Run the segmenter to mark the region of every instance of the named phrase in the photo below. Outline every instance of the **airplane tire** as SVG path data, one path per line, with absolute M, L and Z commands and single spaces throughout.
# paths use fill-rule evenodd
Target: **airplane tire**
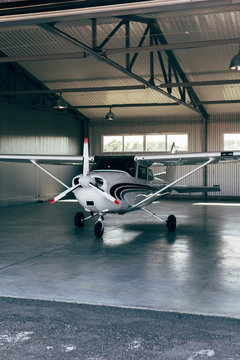
M 74 217 L 74 223 L 77 228 L 79 228 L 83 227 L 84 223 L 84 219 L 85 217 L 83 213 L 81 212 L 77 212 Z
M 173 215 L 169 215 L 169 216 L 166 222 L 166 226 L 168 231 L 170 232 L 174 232 L 176 229 L 176 217 Z
M 104 226 L 103 222 L 99 221 L 98 220 L 95 224 L 94 229 L 94 233 L 96 237 L 101 238 L 104 232 Z

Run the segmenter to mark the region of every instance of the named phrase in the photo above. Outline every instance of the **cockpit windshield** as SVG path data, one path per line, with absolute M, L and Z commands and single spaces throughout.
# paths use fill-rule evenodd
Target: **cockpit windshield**
M 124 171 L 131 175 L 131 176 L 135 176 L 136 170 L 136 163 L 134 160 L 134 156 L 95 156 L 94 161 L 93 168 L 92 166 L 92 171 L 97 170 L 119 170 Z

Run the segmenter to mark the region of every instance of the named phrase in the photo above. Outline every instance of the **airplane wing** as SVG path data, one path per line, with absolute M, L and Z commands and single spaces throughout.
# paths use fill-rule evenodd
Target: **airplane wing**
M 9 155 L 5 154 L 5 155 L 0 154 L 0 161 L 15 162 L 35 162 L 43 164 L 64 165 L 82 165 L 83 163 L 83 156 L 79 156 L 59 155 Z M 93 157 L 89 157 L 89 161 L 91 164 L 94 160 L 94 158 Z
M 150 195 L 143 200 L 139 202 L 132 207 L 132 211 L 136 208 L 143 208 L 167 193 L 171 192 L 171 191 L 177 183 L 210 164 L 221 162 L 227 162 L 240 161 L 240 151 L 226 151 L 222 152 L 216 152 L 194 153 L 187 153 L 181 154 L 179 153 L 175 154 L 150 156 L 136 156 L 135 160 L 144 165 L 149 166 L 168 166 L 191 165 L 198 165 L 196 168 L 188 172 L 184 175 L 176 179 L 172 182 L 162 187 L 161 189 Z M 190 189 L 192 190 L 195 188 L 191 187 Z M 187 189 L 185 186 L 185 193 Z
M 149 155 L 135 156 L 135 160 L 140 163 L 147 166 L 171 166 L 176 165 L 174 166 L 187 165 L 196 165 L 201 164 L 205 162 L 210 159 L 213 159 L 212 163 L 223 162 L 231 162 L 240 160 L 240 151 L 226 151 L 222 152 L 210 152 L 188 153 L 178 153 L 163 155 Z
M 15 162 L 29 162 L 39 168 L 55 180 L 65 187 L 69 191 L 67 192 L 72 191 L 72 188 L 70 188 L 46 169 L 39 164 L 64 165 L 83 165 L 83 173 L 84 171 L 84 156 L 79 156 L 57 155 L 13 155 L 7 154 L 9 155 L 4 155 L 0 154 L 0 161 Z M 93 157 L 89 158 L 88 156 L 87 160 L 87 164 L 88 164 L 94 161 Z M 64 195 L 66 192 L 65 190 Z

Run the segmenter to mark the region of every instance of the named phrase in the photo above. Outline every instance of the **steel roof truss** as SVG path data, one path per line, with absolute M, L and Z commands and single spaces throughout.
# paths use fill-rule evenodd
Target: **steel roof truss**
M 149 81 L 145 80 L 145 79 L 138 75 L 133 73 L 126 68 L 107 57 L 104 51 L 99 51 L 99 48 L 95 49 L 92 48 L 75 38 L 63 31 L 54 26 L 54 24 L 44 24 L 40 25 L 43 29 L 63 38 L 67 41 L 71 42 L 80 47 L 85 51 L 93 56 L 97 59 L 117 69 L 126 75 L 145 85 L 153 90 L 159 92 L 172 100 L 177 102 L 185 106 L 193 111 L 203 115 L 203 113 L 197 107 L 187 103 L 163 90 L 158 87 Z M 152 71 L 153 73 L 153 68 Z
M 141 48 L 143 44 L 150 29 L 150 24 L 148 24 L 139 42 L 138 47 Z M 139 54 L 139 52 L 138 52 L 134 53 L 134 54 L 130 63 L 130 71 L 131 71 L 134 64 Z

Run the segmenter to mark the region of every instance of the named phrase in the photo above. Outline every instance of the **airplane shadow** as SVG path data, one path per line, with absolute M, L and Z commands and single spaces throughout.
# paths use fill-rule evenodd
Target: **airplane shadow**
M 129 248 L 133 246 L 142 247 L 147 246 L 150 244 L 164 240 L 166 242 L 170 245 L 174 243 L 177 237 L 177 233 L 168 233 L 164 225 L 160 224 L 126 224 L 121 227 L 122 231 L 121 235 L 119 235 L 115 242 L 114 238 L 114 234 L 110 231 L 108 239 L 107 234 L 103 234 L 103 238 L 95 238 L 95 243 L 98 243 L 99 246 L 107 246 L 117 248 Z
M 168 232 L 164 224 L 126 224 L 128 225 L 124 225 L 124 230 L 129 231 L 139 231 L 143 234 L 139 235 L 145 237 L 146 239 L 146 235 L 149 242 L 149 239 L 157 239 L 162 238 L 166 240 L 169 244 L 173 244 L 175 241 L 177 237 L 177 232 Z

